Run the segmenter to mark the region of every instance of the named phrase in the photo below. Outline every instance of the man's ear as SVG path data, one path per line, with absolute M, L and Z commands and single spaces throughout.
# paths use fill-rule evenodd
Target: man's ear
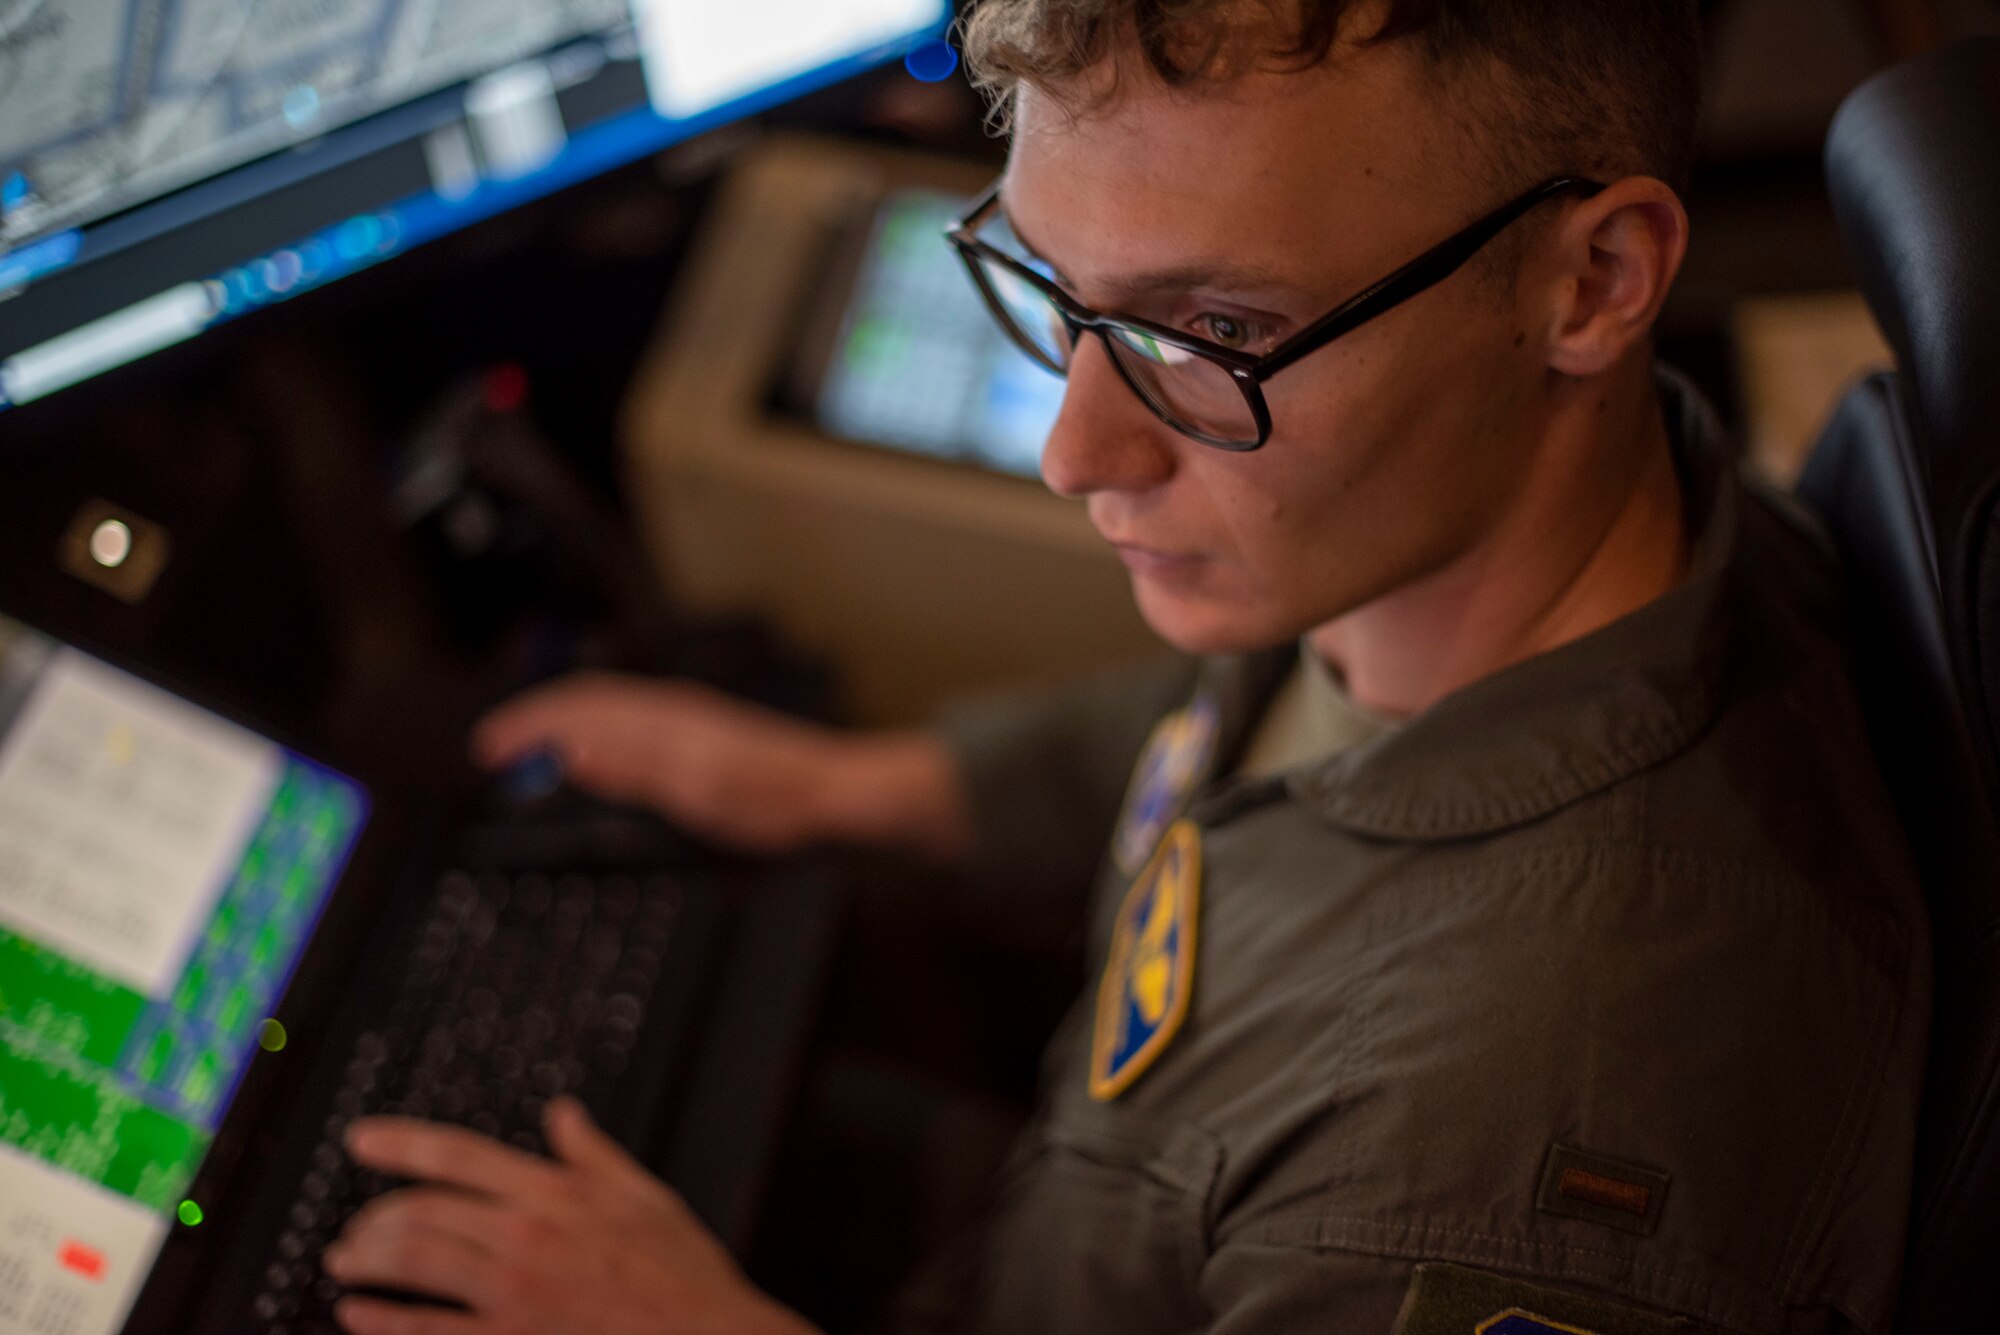
M 1552 370 L 1575 377 L 1591 377 L 1617 364 L 1632 347 L 1648 337 L 1685 256 L 1690 223 L 1680 199 L 1666 183 L 1650 177 L 1630 177 L 1574 207 L 1552 237 L 1555 303 L 1551 316 L 1547 359 Z

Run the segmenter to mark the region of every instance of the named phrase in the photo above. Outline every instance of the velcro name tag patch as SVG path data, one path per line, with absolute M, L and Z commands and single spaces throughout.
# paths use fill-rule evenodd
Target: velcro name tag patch
M 1197 939 L 1202 867 L 1201 833 L 1195 822 L 1183 820 L 1169 828 L 1120 907 L 1100 988 L 1091 1056 L 1090 1093 L 1098 1102 L 1116 1099 L 1155 1062 L 1180 1030 L 1190 1004 Z
M 1694 1330 L 1692 1322 L 1597 1296 L 1548 1287 L 1497 1274 L 1443 1263 L 1419 1265 L 1394 1328 L 1394 1335 L 1673 1335 Z
M 1657 1229 L 1671 1177 L 1662 1171 L 1559 1144 L 1550 1148 L 1537 1192 L 1536 1205 L 1544 1213 L 1582 1219 L 1641 1235 L 1650 1235 Z

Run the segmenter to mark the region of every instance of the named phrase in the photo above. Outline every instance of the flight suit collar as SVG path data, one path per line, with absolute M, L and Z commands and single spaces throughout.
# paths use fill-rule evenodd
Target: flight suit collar
M 1394 731 L 1273 781 L 1231 779 L 1207 786 L 1189 813 L 1198 821 L 1216 821 L 1286 792 L 1329 823 L 1364 837 L 1435 842 L 1485 836 L 1532 821 L 1666 760 L 1693 742 L 1712 723 L 1720 703 L 1729 636 L 1741 493 L 1726 435 L 1698 391 L 1675 373 L 1662 370 L 1660 382 L 1694 540 L 1690 573 L 1676 589 L 1607 627 L 1460 690 Z M 1217 774 L 1227 774 L 1296 656 L 1295 646 L 1209 663 L 1205 687 L 1221 708 Z

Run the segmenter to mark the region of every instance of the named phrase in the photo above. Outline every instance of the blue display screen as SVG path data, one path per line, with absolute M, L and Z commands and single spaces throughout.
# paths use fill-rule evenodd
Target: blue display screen
M 608 170 L 890 61 L 922 54 L 910 77 L 931 77 L 949 0 L 863 0 L 832 7 L 810 0 L 763 0 L 751 7 L 687 0 L 331 0 L 304 10 L 233 0 L 162 0 L 158 5 L 69 5 L 48 1 L 0 7 L 0 408 L 30 402 Z

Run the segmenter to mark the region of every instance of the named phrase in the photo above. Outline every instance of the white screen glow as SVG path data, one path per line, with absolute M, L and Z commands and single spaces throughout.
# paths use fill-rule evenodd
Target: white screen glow
M 647 79 L 653 104 L 663 116 L 681 120 L 825 64 L 864 53 L 880 45 L 942 23 L 946 10 L 939 0 L 675 0 L 631 0 L 643 45 Z

